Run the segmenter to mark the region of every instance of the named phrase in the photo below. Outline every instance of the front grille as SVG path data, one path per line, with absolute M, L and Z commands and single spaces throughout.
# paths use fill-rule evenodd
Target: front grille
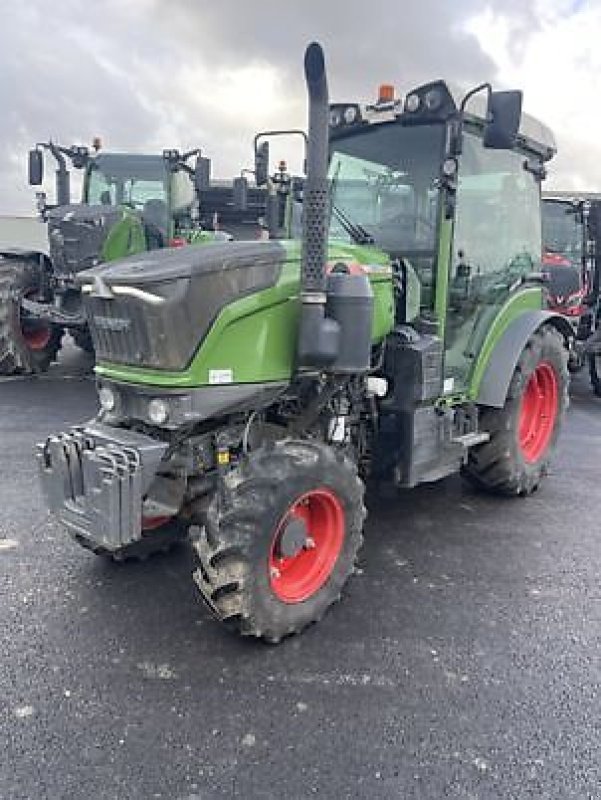
M 141 302 L 127 298 L 118 298 L 109 300 L 97 297 L 92 297 L 85 300 L 87 313 L 97 359 L 133 365 L 140 364 L 158 367 L 153 356 L 148 314 L 152 314 L 151 309 L 143 308 Z

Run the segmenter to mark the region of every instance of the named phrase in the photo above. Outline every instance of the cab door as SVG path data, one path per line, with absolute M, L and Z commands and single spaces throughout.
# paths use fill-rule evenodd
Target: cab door
M 445 336 L 445 394 L 468 390 L 472 370 L 487 332 L 510 295 L 520 286 L 524 275 L 540 270 L 541 245 L 540 183 L 533 171 L 525 168 L 527 158 L 523 152 L 487 149 L 478 134 L 466 132 L 459 168 L 454 230 L 450 268 Z

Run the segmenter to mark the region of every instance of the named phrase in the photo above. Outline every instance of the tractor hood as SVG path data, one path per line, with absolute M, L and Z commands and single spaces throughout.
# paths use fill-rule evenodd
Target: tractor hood
M 79 274 L 77 283 L 81 286 L 97 359 L 105 362 L 173 371 L 185 370 L 218 314 L 229 304 L 241 298 L 275 285 L 287 256 L 285 248 L 277 242 L 227 242 L 149 252 L 99 266 Z
M 56 274 L 62 277 L 70 277 L 99 263 L 102 249 L 109 233 L 122 218 L 124 209 L 108 206 L 94 206 L 79 204 L 72 204 L 47 210 L 48 234 L 51 260 Z

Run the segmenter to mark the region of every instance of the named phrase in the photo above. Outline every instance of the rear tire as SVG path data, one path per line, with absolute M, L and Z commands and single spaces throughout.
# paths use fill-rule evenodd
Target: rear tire
M 471 450 L 464 474 L 474 485 L 492 492 L 511 496 L 520 495 L 525 496 L 536 490 L 547 470 L 568 404 L 568 383 L 567 354 L 561 334 L 552 326 L 545 326 L 532 334 L 520 356 L 509 387 L 505 405 L 501 409 L 486 407 L 480 408 L 480 428 L 490 433 L 490 441 Z
M 366 513 L 363 502 L 364 488 L 355 466 L 346 456 L 317 441 L 287 440 L 257 449 L 226 477 L 224 488 L 216 493 L 208 508 L 206 527 L 192 542 L 199 563 L 194 577 L 203 597 L 217 618 L 235 632 L 260 638 L 275 643 L 317 621 L 340 596 L 343 586 L 354 569 L 355 559 L 362 542 L 362 529 Z
M 31 261 L 5 258 L 0 258 L 0 375 L 28 374 L 45 372 L 56 357 L 59 350 L 63 332 L 62 328 L 42 321 L 23 321 L 21 315 L 21 301 L 23 297 L 36 293 L 40 285 L 40 267 Z

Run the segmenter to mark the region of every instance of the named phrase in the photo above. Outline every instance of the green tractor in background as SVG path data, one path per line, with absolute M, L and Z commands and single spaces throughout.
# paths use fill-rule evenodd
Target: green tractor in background
M 47 225 L 49 250 L 3 249 L 0 253 L 0 375 L 23 374 L 45 371 L 56 357 L 64 331 L 68 330 L 78 345 L 92 352 L 92 344 L 81 302 L 81 293 L 75 279 L 79 272 L 102 263 L 150 250 L 212 241 L 216 238 L 227 238 L 225 234 L 203 229 L 199 220 L 201 195 L 210 189 L 210 163 L 197 149 L 181 155 L 177 150 L 167 150 L 161 155 L 141 155 L 125 153 L 92 153 L 83 146 L 64 147 L 48 142 L 39 144 L 29 155 L 29 183 L 38 186 L 43 182 L 44 151 L 49 152 L 57 162 L 56 181 L 56 206 L 46 206 L 44 194 L 38 195 L 39 209 Z M 72 204 L 67 158 L 73 167 L 84 171 L 81 203 Z
M 384 86 L 376 103 L 329 105 L 323 51 L 313 43 L 304 55 L 309 101 L 307 173 L 303 188 L 302 240 L 220 243 L 131 257 L 78 274 L 96 351 L 100 412 L 89 424 L 52 436 L 38 447 L 39 472 L 50 508 L 84 548 L 115 558 L 144 557 L 190 535 L 197 566 L 194 578 L 210 610 L 233 631 L 275 642 L 321 618 L 351 575 L 363 537 L 365 481 L 381 481 L 408 488 L 461 471 L 480 488 L 511 496 L 530 495 L 544 478 L 567 404 L 567 349 L 573 331 L 564 317 L 546 310 L 541 264 L 540 183 L 556 145 L 547 128 L 521 113 L 521 94 L 477 87 L 458 103 L 442 80 L 418 87 L 401 102 Z

